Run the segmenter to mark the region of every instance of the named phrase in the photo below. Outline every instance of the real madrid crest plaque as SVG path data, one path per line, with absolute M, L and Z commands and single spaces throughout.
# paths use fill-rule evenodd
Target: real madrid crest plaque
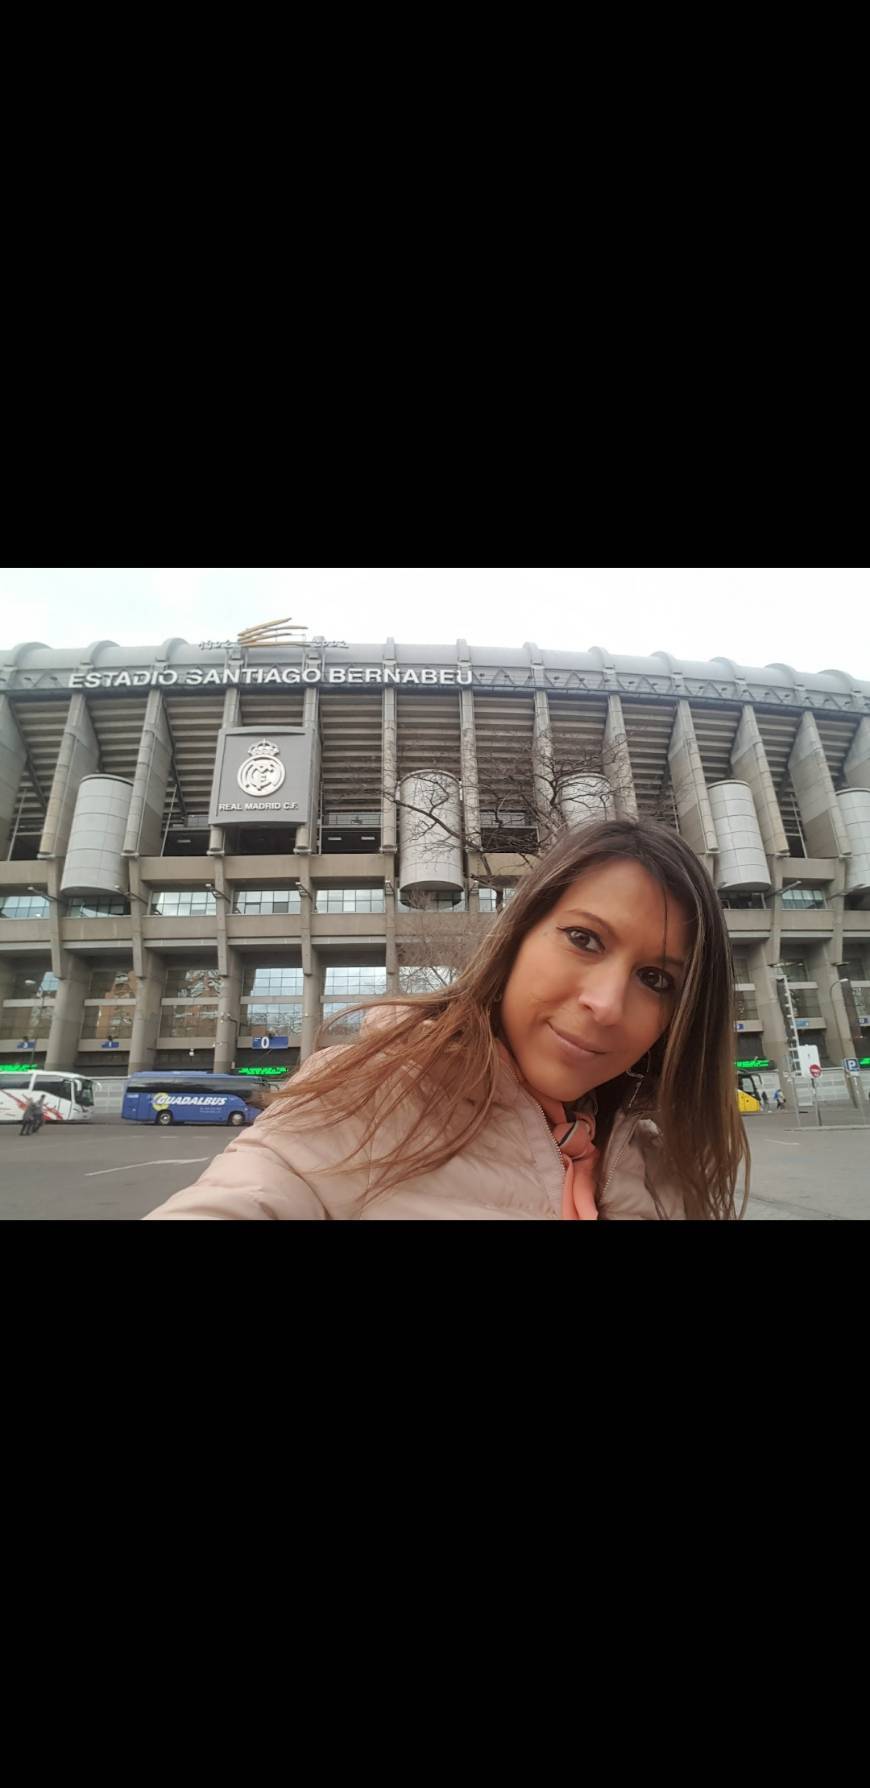
M 221 825 L 258 824 L 299 825 L 308 823 L 312 772 L 312 738 L 303 728 L 277 728 L 262 730 L 226 728 L 219 737 L 209 823 Z

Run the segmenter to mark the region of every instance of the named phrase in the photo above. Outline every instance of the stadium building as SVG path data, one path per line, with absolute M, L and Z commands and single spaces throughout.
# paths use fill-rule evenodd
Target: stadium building
M 823 1066 L 856 1057 L 870 1068 L 870 685 L 837 670 L 806 676 L 783 664 L 751 669 L 724 659 L 691 664 L 660 653 L 650 658 L 455 645 L 349 645 L 272 629 L 237 640 L 126 649 L 102 640 L 79 652 L 26 643 L 0 656 L 0 1065 L 77 1066 L 105 1078 L 152 1066 L 282 1073 L 313 1050 L 321 1022 L 365 995 L 435 984 L 453 973 L 557 826 L 601 813 L 652 814 L 677 829 L 708 866 L 727 914 L 739 990 L 735 1061 L 786 1069 L 799 1044 L 815 1044 Z

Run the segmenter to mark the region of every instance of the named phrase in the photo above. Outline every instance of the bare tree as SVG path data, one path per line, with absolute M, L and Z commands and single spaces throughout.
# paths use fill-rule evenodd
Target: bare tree
M 483 941 L 488 927 L 488 917 L 461 908 L 451 913 L 438 909 L 434 904 L 434 897 L 422 892 L 411 894 L 400 910 L 396 928 L 398 964 L 401 991 L 412 993 L 436 991 L 451 984 L 466 967 Z
M 416 801 L 409 797 L 406 778 L 397 791 L 389 789 L 416 855 L 435 861 L 448 842 L 468 850 L 472 863 L 471 882 L 492 882 L 499 877 L 498 857 L 513 857 L 530 867 L 556 840 L 567 827 L 584 825 L 629 809 L 632 796 L 622 767 L 626 760 L 620 739 L 594 752 L 557 753 L 548 743 L 518 744 L 494 756 L 490 753 L 479 769 L 479 824 L 475 835 L 474 817 L 466 809 L 464 825 L 457 797 L 458 779 L 436 768 L 422 767 L 415 779 Z

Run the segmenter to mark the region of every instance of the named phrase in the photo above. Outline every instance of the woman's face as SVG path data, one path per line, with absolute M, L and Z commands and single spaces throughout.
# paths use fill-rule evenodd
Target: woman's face
M 526 938 L 519 951 L 501 1004 L 504 1035 L 525 1080 L 536 1093 L 567 1103 L 618 1076 L 641 1061 L 668 1026 L 676 1006 L 691 952 L 690 924 L 684 907 L 635 861 L 614 861 L 583 874 Z

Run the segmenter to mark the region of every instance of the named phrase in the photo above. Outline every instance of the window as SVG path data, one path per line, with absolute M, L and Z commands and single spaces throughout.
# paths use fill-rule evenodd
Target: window
M 381 824 L 381 812 L 377 810 L 351 811 L 344 810 L 327 812 L 324 819 L 324 826 L 338 830 L 354 830 L 372 828 L 379 828 Z
M 480 887 L 479 892 L 480 913 L 493 913 L 503 910 L 515 896 L 516 889 L 512 887 L 499 888 L 493 887 Z
M 806 960 L 801 959 L 792 959 L 781 962 L 781 967 L 789 983 L 808 983 L 812 978 L 808 972 Z
M 517 809 L 513 810 L 503 809 L 498 811 L 494 810 L 480 811 L 480 822 L 482 828 L 509 830 L 534 829 L 534 821 L 531 815 L 524 810 Z
M 104 898 L 81 898 L 71 899 L 66 906 L 66 917 L 89 919 L 130 915 L 130 902 L 121 897 L 106 897 Z
M 807 989 L 791 986 L 791 999 L 796 1018 L 818 1018 L 822 1016 L 818 993 L 816 989 Z
M 138 979 L 131 969 L 125 967 L 117 969 L 109 967 L 92 970 L 90 981 L 88 998 L 106 1000 L 135 1000 L 137 991 Z
M 42 972 L 38 966 L 18 973 L 13 981 L 11 999 L 27 1000 L 40 995 L 52 995 L 56 993 L 59 985 L 58 977 L 49 971 Z
M 302 996 L 304 981 L 302 968 L 277 967 L 249 965 L 244 968 L 243 994 L 249 997 L 273 999 L 277 996 Z
M 10 895 L 0 896 L 0 918 L 11 920 L 42 919 L 49 916 L 50 904 L 46 896 L 26 894 L 20 895 Z
M 86 1002 L 84 1009 L 81 1030 L 81 1037 L 104 1040 L 130 1037 L 132 1033 L 135 1008 L 131 1005 L 97 1004 Z
M 237 889 L 234 899 L 233 911 L 244 916 L 267 916 L 297 914 L 301 913 L 301 895 L 297 889 L 281 888 L 263 890 L 247 889 Z
M 152 895 L 151 910 L 153 915 L 165 917 L 200 917 L 216 915 L 217 907 L 216 895 L 205 890 L 181 889 L 155 891 Z
M 735 993 L 735 1020 L 741 1022 L 757 1020 L 759 1015 L 754 987 L 752 990 L 738 989 Z
M 828 903 L 823 890 L 818 888 L 807 888 L 803 887 L 784 890 L 781 897 L 783 908 L 795 910 L 818 909 L 826 908 Z
M 402 913 L 415 912 L 436 912 L 461 913 L 467 910 L 466 896 L 463 892 L 454 897 L 446 893 L 438 893 L 431 891 L 421 891 L 407 899 L 401 896 L 399 900 L 399 909 Z
M 746 894 L 724 894 L 720 895 L 721 904 L 726 911 L 730 910 L 737 911 L 749 910 L 767 912 L 767 906 L 764 896 L 760 893 Z
M 349 1035 L 361 1030 L 364 1014 L 359 1011 L 347 1011 L 345 1004 L 339 1000 L 338 1002 L 324 1002 L 323 1011 L 323 1018 L 324 1024 L 336 1019 L 331 1032 L 333 1036 L 345 1033 Z
M 456 971 L 448 966 L 426 967 L 405 965 L 399 967 L 399 990 L 405 994 L 424 994 L 442 992 L 455 978 Z
M 35 1002 L 30 999 L 18 1001 L 8 999 L 3 1002 L 2 1023 L 4 1034 L 22 1041 L 47 1039 L 50 1034 L 55 1002 L 39 1000 Z
M 386 967 L 373 967 L 333 967 L 326 970 L 324 991 L 326 996 L 338 996 L 362 998 L 373 997 L 386 994 Z
M 864 965 L 861 958 L 853 956 L 845 959 L 840 966 L 839 973 L 854 982 L 861 982 L 865 980 Z
M 753 976 L 750 959 L 747 953 L 734 950 L 732 954 L 732 965 L 735 984 L 740 985 L 754 985 Z
M 216 968 L 208 965 L 171 965 L 166 972 L 165 995 L 169 997 L 198 999 L 211 997 L 219 998 L 223 990 L 223 981 Z
M 385 894 L 383 888 L 346 888 L 342 889 L 325 889 L 317 892 L 316 901 L 316 912 L 330 914 L 381 913 L 385 912 Z
M 163 1002 L 161 1025 L 161 1034 L 167 1036 L 194 1037 L 192 1036 L 211 1037 L 216 1036 L 217 1012 L 217 1003 L 191 1003 L 174 1007 L 170 1002 Z
M 252 1033 L 295 1034 L 301 1032 L 302 1018 L 302 1002 L 264 1003 L 245 999 L 241 1009 L 241 1029 Z

